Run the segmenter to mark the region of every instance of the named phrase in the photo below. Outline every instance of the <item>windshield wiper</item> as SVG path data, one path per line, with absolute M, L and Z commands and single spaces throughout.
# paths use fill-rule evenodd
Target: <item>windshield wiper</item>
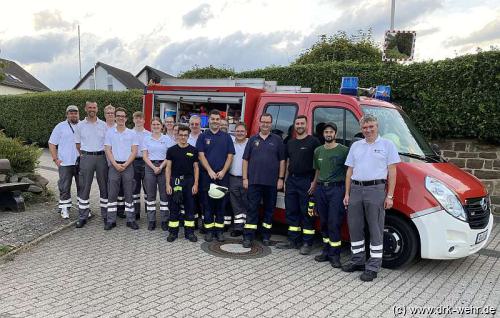
M 398 152 L 399 154 L 400 155 L 401 155 L 412 158 L 417 159 L 428 162 L 434 162 L 438 163 L 441 162 L 441 158 L 436 155 L 434 156 L 418 155 L 420 154 L 402 152 Z M 438 159 L 434 157 L 438 157 L 440 159 Z

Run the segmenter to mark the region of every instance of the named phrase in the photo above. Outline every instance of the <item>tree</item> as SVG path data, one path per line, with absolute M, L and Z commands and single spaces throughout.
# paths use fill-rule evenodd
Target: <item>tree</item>
M 301 54 L 293 64 L 312 64 L 330 61 L 356 61 L 366 63 L 375 63 L 381 61 L 382 52 L 372 39 L 371 28 L 367 32 L 359 29 L 358 34 L 348 36 L 345 31 L 338 31 L 334 36 L 321 35 L 319 40 L 310 48 Z
M 233 69 L 225 68 L 217 68 L 212 65 L 201 68 L 197 66 L 193 67 L 191 70 L 184 72 L 179 75 L 179 78 L 208 79 L 213 78 L 225 78 L 234 77 L 236 73 L 235 73 Z

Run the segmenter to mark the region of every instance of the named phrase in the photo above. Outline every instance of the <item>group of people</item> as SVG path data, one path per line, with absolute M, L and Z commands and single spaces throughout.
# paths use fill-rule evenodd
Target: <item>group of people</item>
M 89 217 L 89 194 L 95 172 L 99 186 L 101 213 L 105 230 L 112 230 L 116 225 L 117 216 L 127 219 L 126 225 L 134 230 L 139 228 L 136 220 L 140 218 L 140 194 L 143 187 L 149 230 L 154 230 L 156 226 L 157 193 L 159 198 L 161 228 L 168 232 L 167 241 L 174 242 L 178 237 L 182 220 L 185 238 L 196 243 L 195 229 L 198 225 L 197 212 L 201 212 L 202 226 L 206 241 L 224 241 L 224 227 L 227 223 L 226 206 L 230 205 L 233 215 L 233 229 L 230 236 L 243 236 L 242 247 L 251 248 L 259 231 L 263 245 L 270 245 L 273 215 L 279 190 L 285 193 L 285 211 L 288 228 L 288 240 L 275 246 L 280 249 L 299 249 L 300 254 L 311 255 L 315 228 L 315 219 L 319 216 L 323 247 L 322 252 L 313 259 L 319 262 L 330 262 L 332 266 L 347 272 L 362 271 L 361 280 L 370 281 L 376 278 L 382 263 L 385 210 L 392 208 L 396 174 L 395 164 L 400 160 L 394 143 L 378 135 L 377 117 L 368 114 L 361 118 L 360 127 L 365 139 L 353 143 L 350 148 L 336 142 L 337 127 L 335 123 L 325 123 L 323 131 L 324 145 L 315 137 L 308 134 L 308 118 L 302 115 L 295 117 L 293 129 L 294 137 L 284 143 L 281 137 L 272 133 L 273 116 L 265 112 L 259 117 L 259 133 L 247 138 L 247 128 L 242 121 L 234 126 L 234 136 L 227 134 L 227 124 L 216 109 L 209 112 L 209 128 L 201 132 L 201 117 L 191 116 L 188 126 L 175 124 L 174 118 L 168 116 L 164 122 L 155 117 L 151 122 L 151 132 L 144 129 L 144 116 L 140 111 L 133 114 L 134 129 L 126 128 L 127 113 L 125 109 L 109 105 L 104 108 L 106 122 L 97 118 L 97 103 L 88 101 L 85 106 L 86 118 L 79 122 L 78 107 L 71 105 L 66 108 L 67 119 L 56 126 L 49 140 L 49 146 L 53 159 L 59 170 L 60 209 L 62 217 L 68 217 L 68 211 L 71 206 L 71 182 L 74 177 L 77 185 L 79 218 L 75 227 L 84 227 Z M 341 227 L 347 212 L 352 256 L 343 266 L 340 261 Z M 368 226 L 370 258 L 365 261 L 365 222 Z

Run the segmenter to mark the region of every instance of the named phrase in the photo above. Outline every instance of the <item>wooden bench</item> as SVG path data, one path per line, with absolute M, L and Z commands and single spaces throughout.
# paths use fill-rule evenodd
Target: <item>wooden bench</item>
M 18 182 L 14 183 L 10 183 L 0 184 L 0 208 L 5 209 L 9 209 L 16 212 L 20 212 L 25 211 L 24 197 L 23 199 L 21 191 L 27 191 L 30 185 L 29 183 L 23 183 Z
M 29 183 L 21 182 L 16 182 L 14 183 L 4 183 L 0 184 L 0 209 L 9 209 L 16 212 L 21 212 L 25 210 L 24 200 L 22 196 L 22 191 L 27 191 L 30 185 Z M 11 171 L 10 163 L 8 159 L 0 159 L 0 173 L 7 173 Z

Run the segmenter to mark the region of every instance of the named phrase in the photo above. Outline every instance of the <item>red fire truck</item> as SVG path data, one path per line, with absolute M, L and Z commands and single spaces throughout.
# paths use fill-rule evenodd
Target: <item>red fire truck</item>
M 169 79 L 161 84 L 146 86 L 143 105 L 147 124 L 154 114 L 163 118 L 172 114 L 178 122 L 186 122 L 191 114 L 196 113 L 202 115 L 202 125 L 208 126 L 205 115 L 212 109 L 216 108 L 223 112 L 229 122 L 229 130 L 234 129 L 234 122 L 245 121 L 251 135 L 258 133 L 258 117 L 264 112 L 273 114 L 273 131 L 285 139 L 291 132 L 294 119 L 299 115 L 306 115 L 309 120 L 309 133 L 316 134 L 322 123 L 333 122 L 338 125 L 337 142 L 348 146 L 362 137 L 358 121 L 364 113 L 374 114 L 379 119 L 379 132 L 381 136 L 392 140 L 397 146 L 402 162 L 397 165 L 397 179 L 393 208 L 386 212 L 383 265 L 388 268 L 395 268 L 409 263 L 417 256 L 429 259 L 454 259 L 469 256 L 485 246 L 493 226 L 493 217 L 490 211 L 490 202 L 488 192 L 480 180 L 446 161 L 433 149 L 417 130 L 402 108 L 387 101 L 389 91 L 381 87 L 382 94 L 375 93 L 376 98 L 358 96 L 357 81 L 344 81 L 343 94 L 325 94 L 311 93 L 309 89 L 295 86 L 277 86 L 276 82 L 259 79 L 196 80 L 184 79 Z M 279 192 L 274 220 L 284 223 L 284 194 Z M 343 239 L 348 241 L 347 225 L 343 227 Z

